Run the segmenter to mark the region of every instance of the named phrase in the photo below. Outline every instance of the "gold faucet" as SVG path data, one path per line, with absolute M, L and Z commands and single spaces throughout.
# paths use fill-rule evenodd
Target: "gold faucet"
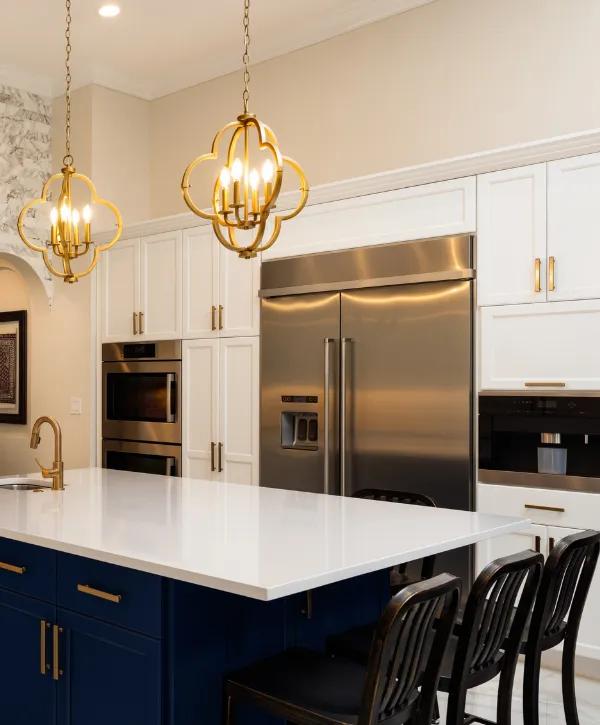
M 60 426 L 54 417 L 42 416 L 35 421 L 32 430 L 30 447 L 36 450 L 41 440 L 39 433 L 42 424 L 47 423 L 52 427 L 55 439 L 55 449 L 53 467 L 52 469 L 46 469 L 37 458 L 35 460 L 40 468 L 44 479 L 52 478 L 52 490 L 57 491 L 64 491 L 63 474 L 62 447 L 62 434 Z

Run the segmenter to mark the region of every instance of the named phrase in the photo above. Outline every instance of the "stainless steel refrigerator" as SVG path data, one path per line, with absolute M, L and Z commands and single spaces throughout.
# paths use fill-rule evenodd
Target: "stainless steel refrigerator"
M 473 307 L 474 303 L 473 237 L 465 235 L 268 261 L 262 265 L 261 298 L 261 407 L 260 482 L 262 486 L 349 496 L 363 488 L 380 488 L 420 492 L 431 496 L 439 507 L 472 510 L 474 499 Z M 471 579 L 470 551 L 440 557 L 439 568 Z

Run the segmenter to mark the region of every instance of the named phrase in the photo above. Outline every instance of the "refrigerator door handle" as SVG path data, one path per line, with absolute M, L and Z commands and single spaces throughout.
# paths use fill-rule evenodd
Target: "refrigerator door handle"
M 341 419 L 340 432 L 340 492 L 341 496 L 346 496 L 347 470 L 347 369 L 347 351 L 348 343 L 352 342 L 352 338 L 341 338 L 340 383 L 340 415 Z
M 331 380 L 331 345 L 336 341 L 332 338 L 325 338 L 324 343 L 324 494 L 330 494 L 330 427 L 331 423 L 330 406 L 330 400 L 331 390 L 330 386 Z

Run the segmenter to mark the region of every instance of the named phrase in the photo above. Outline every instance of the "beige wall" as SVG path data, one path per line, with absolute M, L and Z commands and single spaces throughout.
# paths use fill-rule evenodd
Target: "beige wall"
M 600 2 L 593 0 L 440 0 L 425 6 L 256 66 L 252 70 L 251 109 L 276 131 L 284 153 L 299 161 L 314 185 L 495 148 L 600 127 L 600 94 L 594 92 L 600 57 Z M 240 113 L 241 77 L 239 72 L 153 101 L 151 121 L 151 210 L 153 218 L 186 211 L 179 189 L 182 172 L 192 158 L 209 150 L 215 131 Z

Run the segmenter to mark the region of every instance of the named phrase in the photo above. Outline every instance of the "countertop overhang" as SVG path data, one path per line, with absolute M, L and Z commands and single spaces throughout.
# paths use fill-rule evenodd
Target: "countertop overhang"
M 261 600 L 271 600 L 499 536 L 526 529 L 531 522 L 527 519 L 431 508 L 226 483 L 92 468 L 65 471 L 65 491 L 43 493 L 0 491 L 0 536 Z

